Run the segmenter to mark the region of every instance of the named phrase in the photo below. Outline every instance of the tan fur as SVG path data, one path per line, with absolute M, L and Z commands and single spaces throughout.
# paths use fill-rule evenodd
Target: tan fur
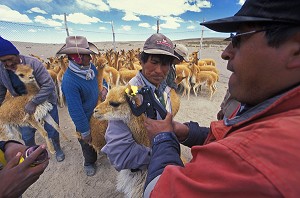
M 189 101 L 190 94 L 191 84 L 190 86 L 191 70 L 185 65 L 187 64 L 182 65 L 180 64 L 175 66 L 176 70 L 176 77 L 175 82 L 177 82 L 177 84 L 182 84 L 182 85 L 184 88 L 184 90 L 182 94 L 182 97 L 186 95 Z
M 36 95 L 39 90 L 39 88 L 36 83 L 33 73 L 33 69 L 27 65 L 18 65 L 15 73 L 19 76 L 20 80 L 24 83 L 28 92 L 26 95 L 15 97 L 9 98 L 1 105 L 0 110 L 0 120 L 1 126 L 5 126 L 6 130 L 11 128 L 18 129 L 15 127 L 22 126 L 30 126 L 37 129 L 45 140 L 49 149 L 51 153 L 55 153 L 53 146 L 48 137 L 48 135 L 41 123 L 42 122 L 46 121 L 47 116 L 51 117 L 48 112 L 52 109 L 52 104 L 47 101 L 37 106 L 35 113 L 32 115 L 26 114 L 25 109 L 25 105 Z M 66 137 L 57 124 L 52 118 L 50 124 L 48 120 L 47 122 L 51 125 L 60 133 L 66 138 Z
M 111 89 L 108 94 L 105 101 L 102 103 L 98 104 L 94 111 L 94 116 L 99 119 L 104 120 L 123 120 L 126 125 L 128 126 L 132 133 L 133 137 L 137 143 L 142 144 L 148 147 L 151 145 L 147 136 L 146 130 L 143 124 L 144 122 L 145 115 L 143 114 L 137 117 L 132 114 L 129 106 L 127 102 L 126 97 L 125 89 L 128 88 L 130 89 L 130 86 L 119 86 Z M 125 193 L 129 197 L 142 197 L 144 183 L 147 175 L 147 170 L 138 171 L 133 173 L 129 170 L 123 170 L 118 173 L 117 178 L 117 189 Z M 172 106 L 172 114 L 175 116 L 179 109 L 180 104 L 180 100 L 176 92 L 172 89 L 170 94 Z M 128 96 L 138 104 L 140 104 L 140 100 L 139 96 Z

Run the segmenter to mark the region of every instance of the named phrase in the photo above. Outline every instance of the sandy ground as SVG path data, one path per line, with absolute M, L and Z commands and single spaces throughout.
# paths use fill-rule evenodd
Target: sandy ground
M 95 176 L 91 177 L 87 177 L 83 170 L 83 158 L 79 144 L 74 135 L 74 126 L 68 114 L 67 107 L 59 109 L 60 121 L 60 125 L 70 139 L 70 143 L 62 139 L 61 144 L 66 156 L 65 160 L 60 163 L 56 162 L 55 157 L 51 156 L 49 165 L 40 179 L 27 190 L 23 196 L 24 198 L 43 197 L 71 197 L 80 198 L 84 197 L 88 198 L 97 197 L 124 197 L 124 194 L 117 191 L 115 186 L 116 182 L 116 171 L 111 166 L 105 155 L 100 153 L 97 162 L 97 172 Z M 217 67 L 220 71 L 220 79 L 217 83 L 217 91 L 210 102 L 208 92 L 204 90 L 197 97 L 192 93 L 190 99 L 185 98 L 181 98 L 181 104 L 180 109 L 174 120 L 182 122 L 190 121 L 190 120 L 199 122 L 203 126 L 209 126 L 211 121 L 216 120 L 216 115 L 219 109 L 227 88 L 227 84 L 230 73 L 226 69 L 226 62 L 220 58 L 222 51 L 226 46 L 220 46 L 203 49 L 201 54 L 203 58 L 211 58 L 215 59 L 217 63 Z M 46 58 L 54 55 L 61 45 L 46 44 L 16 43 L 16 45 L 23 55 L 27 55 L 31 53 Z M 130 49 L 143 46 L 141 41 L 136 43 L 127 43 L 119 44 L 117 49 Z M 95 43 L 99 48 L 104 50 L 113 47 L 108 43 Z M 188 148 L 182 146 L 183 153 L 189 160 L 191 156 Z M 197 47 L 188 46 L 190 53 L 199 49 Z M 37 134 L 37 144 L 44 142 Z

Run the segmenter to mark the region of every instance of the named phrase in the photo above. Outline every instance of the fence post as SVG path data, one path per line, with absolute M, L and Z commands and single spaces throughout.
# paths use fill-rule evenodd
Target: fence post
M 69 30 L 68 32 L 67 22 L 66 13 L 64 13 L 64 21 L 67 34 L 68 37 L 69 35 Z

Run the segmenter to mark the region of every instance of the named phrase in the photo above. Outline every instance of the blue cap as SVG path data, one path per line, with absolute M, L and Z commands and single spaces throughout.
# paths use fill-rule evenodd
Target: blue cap
M 9 41 L 5 39 L 3 39 L 0 35 L 0 57 L 8 55 L 19 55 L 19 52 L 15 46 Z

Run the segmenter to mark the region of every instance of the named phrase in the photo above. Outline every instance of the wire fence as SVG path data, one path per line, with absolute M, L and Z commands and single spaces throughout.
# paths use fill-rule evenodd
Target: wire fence
M 106 30 L 100 31 L 85 29 L 78 29 L 70 27 L 66 30 L 66 28 L 62 27 L 57 27 L 43 26 L 21 23 L 2 21 L 0 19 L 0 35 L 6 39 L 13 41 L 27 42 L 40 43 L 64 43 L 68 32 L 70 32 L 70 35 L 83 35 L 88 38 L 92 42 L 113 41 L 113 32 L 110 30 Z M 141 41 L 145 40 L 152 34 L 156 32 L 155 30 L 147 30 L 143 31 L 135 32 L 132 31 L 127 33 L 115 32 L 116 42 L 121 41 Z M 191 38 L 200 40 L 201 35 L 201 31 L 197 30 L 189 30 L 185 31 L 161 32 L 166 35 L 170 38 L 178 38 L 175 40 L 187 39 Z M 200 35 L 196 39 L 195 35 Z

